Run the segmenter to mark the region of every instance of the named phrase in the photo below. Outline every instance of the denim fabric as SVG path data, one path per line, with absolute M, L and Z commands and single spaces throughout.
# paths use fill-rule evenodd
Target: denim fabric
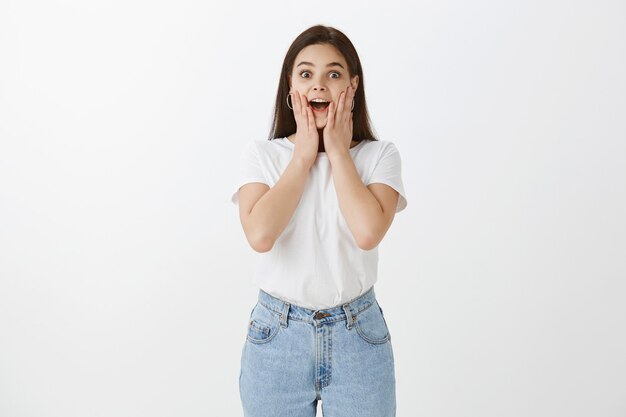
M 258 300 L 251 312 L 247 327 L 246 339 L 242 350 L 239 388 L 244 417 L 312 417 L 316 415 L 317 404 L 320 400 L 323 417 L 395 417 L 396 409 L 394 360 L 389 331 L 372 286 L 367 292 L 350 302 L 323 310 L 316 310 L 294 305 L 273 296 L 260 289 Z

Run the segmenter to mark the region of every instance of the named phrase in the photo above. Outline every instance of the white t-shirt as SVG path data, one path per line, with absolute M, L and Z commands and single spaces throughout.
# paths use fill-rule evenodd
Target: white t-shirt
M 325 152 L 320 152 L 310 171 L 301 199 L 290 221 L 269 252 L 259 253 L 260 260 L 256 268 L 253 281 L 257 286 L 270 294 L 296 305 L 313 309 L 324 309 L 343 304 L 365 293 L 377 281 L 378 247 L 365 251 L 359 248 L 340 210 L 331 170 L 330 162 Z M 259 182 L 272 187 L 277 183 L 291 159 L 295 146 L 287 137 L 261 141 L 255 140 L 248 143 L 242 154 L 239 177 L 236 182 L 231 200 L 237 206 L 239 188 L 246 183 Z M 404 209 L 407 203 L 401 176 L 401 161 L 399 152 L 393 142 L 378 140 L 364 140 L 349 150 L 357 170 L 364 184 L 380 183 L 387 184 L 400 193 L 396 213 Z

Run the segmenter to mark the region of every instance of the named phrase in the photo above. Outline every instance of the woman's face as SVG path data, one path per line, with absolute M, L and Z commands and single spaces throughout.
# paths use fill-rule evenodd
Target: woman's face
M 328 104 L 332 101 L 337 107 L 340 94 L 350 85 L 356 90 L 358 83 L 358 75 L 350 79 L 347 63 L 341 53 L 333 46 L 326 44 L 308 45 L 300 51 L 295 60 L 292 72 L 290 76 L 290 91 L 298 90 L 299 94 L 305 96 L 311 107 L 314 115 L 317 129 L 322 129 L 326 126 L 328 111 Z M 313 98 L 320 98 L 329 101 L 326 105 L 310 103 Z

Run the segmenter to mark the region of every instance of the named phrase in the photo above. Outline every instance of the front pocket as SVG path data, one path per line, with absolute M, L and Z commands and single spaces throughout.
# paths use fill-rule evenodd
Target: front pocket
M 261 344 L 269 342 L 278 333 L 280 326 L 279 320 L 275 313 L 269 310 L 260 304 L 257 304 L 251 313 L 248 324 L 247 335 L 247 340 L 256 344 Z
M 381 344 L 387 342 L 390 338 L 388 327 L 380 309 L 376 301 L 368 307 L 357 314 L 355 326 L 357 333 L 363 340 L 371 344 Z

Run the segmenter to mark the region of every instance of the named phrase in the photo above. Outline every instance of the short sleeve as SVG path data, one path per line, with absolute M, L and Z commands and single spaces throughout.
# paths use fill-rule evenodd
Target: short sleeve
M 372 174 L 365 185 L 376 183 L 383 183 L 395 189 L 399 194 L 398 203 L 396 209 L 396 213 L 402 211 L 407 205 L 407 201 L 401 174 L 401 159 L 399 151 L 393 142 L 387 141 L 373 170 Z
M 239 202 L 239 191 L 240 187 L 248 183 L 257 182 L 268 184 L 263 168 L 260 161 L 258 145 L 258 141 L 251 140 L 244 148 L 241 155 L 239 163 L 238 177 L 235 181 L 232 191 L 231 202 L 237 206 Z

